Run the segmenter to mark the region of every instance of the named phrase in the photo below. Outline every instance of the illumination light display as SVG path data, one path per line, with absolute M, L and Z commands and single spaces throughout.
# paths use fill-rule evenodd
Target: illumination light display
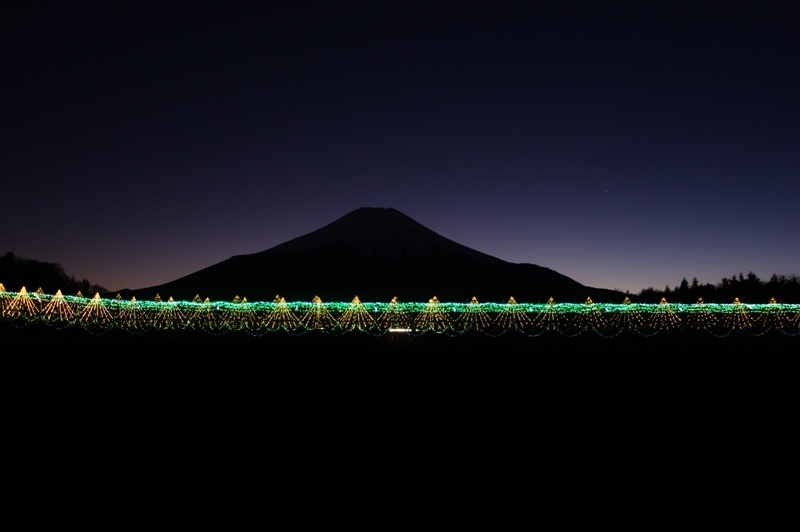
M 625 333 L 652 336 L 670 331 L 701 331 L 722 338 L 738 330 L 758 337 L 773 332 L 789 336 L 800 335 L 800 304 L 777 303 L 774 298 L 765 304 L 746 304 L 736 299 L 730 304 L 705 303 L 702 299 L 692 304 L 670 303 L 663 299 L 657 304 L 633 303 L 627 297 L 621 304 L 595 303 L 590 297 L 583 303 L 557 303 L 551 298 L 547 303 L 519 303 L 512 297 L 505 303 L 480 303 L 475 297 L 468 303 L 440 302 L 435 296 L 426 303 L 403 303 L 394 298 L 388 302 L 362 302 L 357 296 L 350 302 L 324 302 L 316 296 L 309 302 L 287 302 L 280 295 L 270 302 L 251 302 L 236 295 L 231 302 L 203 300 L 198 296 L 190 301 L 163 300 L 158 294 L 153 301 L 124 300 L 120 297 L 105 300 L 98 294 L 89 299 L 81 295 L 46 294 L 40 289 L 30 294 L 24 286 L 17 292 L 8 292 L 0 283 L 0 320 L 18 327 L 39 323 L 56 328 L 79 327 L 98 335 L 115 329 L 137 334 L 161 330 L 201 331 L 215 336 L 239 330 L 252 335 L 281 333 L 298 336 L 314 331 L 331 335 L 364 334 L 373 336 L 439 334 L 453 336 L 476 333 L 491 336 L 518 334 L 534 337 L 549 334 L 571 336 L 591 334 L 611 339 Z

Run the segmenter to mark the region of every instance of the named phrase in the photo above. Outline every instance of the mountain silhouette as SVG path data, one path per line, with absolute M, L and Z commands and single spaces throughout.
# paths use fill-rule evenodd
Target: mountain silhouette
M 317 230 L 258 253 L 236 256 L 165 284 L 141 289 L 119 291 L 123 297 L 150 301 L 158 294 L 162 299 L 189 300 L 196 296 L 213 301 L 230 301 L 236 296 L 252 301 L 272 301 L 277 295 L 288 301 L 309 301 L 318 295 L 323 302 L 350 301 L 357 296 L 363 302 L 387 302 L 396 296 L 400 302 L 426 302 L 434 297 L 443 302 L 468 302 L 474 297 L 481 302 L 505 303 L 513 296 L 517 302 L 543 302 L 552 297 L 556 302 L 584 302 L 589 296 L 595 301 L 621 302 L 625 295 L 613 290 L 587 287 L 566 276 L 544 267 L 525 263 L 510 263 L 459 244 L 438 234 L 393 208 L 364 208 L 355 210 Z

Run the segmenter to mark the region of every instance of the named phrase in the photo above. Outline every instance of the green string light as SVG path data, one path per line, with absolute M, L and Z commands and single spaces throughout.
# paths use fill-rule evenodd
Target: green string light
M 190 301 L 177 301 L 170 297 L 165 301 L 157 294 L 153 301 L 124 300 L 120 297 L 105 300 L 98 294 L 91 298 L 63 295 L 59 289 L 54 296 L 38 290 L 31 294 L 23 287 L 17 292 L 8 292 L 0 283 L 0 319 L 21 326 L 34 323 L 46 324 L 55 328 L 79 327 L 98 333 L 116 329 L 136 334 L 161 330 L 199 331 L 214 335 L 240 331 L 253 335 L 281 332 L 298 336 L 317 330 L 330 335 L 353 334 L 381 335 L 399 333 L 418 335 L 430 333 L 457 336 L 476 333 L 497 336 L 513 333 L 532 337 L 548 334 L 571 336 L 591 334 L 612 338 L 624 333 L 652 336 L 670 331 L 704 332 L 720 338 L 741 330 L 757 337 L 774 331 L 791 337 L 800 334 L 800 304 L 779 303 L 772 299 L 766 304 L 745 304 L 737 299 L 731 304 L 706 303 L 701 299 L 694 304 L 670 303 L 663 299 L 659 304 L 633 303 L 627 298 L 620 304 L 596 303 L 589 298 L 583 303 L 556 303 L 552 298 L 545 303 L 519 303 L 512 297 L 505 303 L 480 303 L 475 297 L 468 303 L 440 302 L 435 296 L 427 302 L 399 302 L 396 297 L 388 302 L 362 302 L 357 296 L 350 302 L 322 302 L 318 296 L 309 302 L 289 302 L 277 295 L 273 301 L 253 302 L 236 296 L 231 302 L 202 300 L 197 296 Z

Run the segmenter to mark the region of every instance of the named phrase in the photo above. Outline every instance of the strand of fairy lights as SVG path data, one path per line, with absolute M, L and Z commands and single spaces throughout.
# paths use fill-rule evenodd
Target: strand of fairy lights
M 707 303 L 700 300 L 692 304 L 662 302 L 655 304 L 630 302 L 627 298 L 620 304 L 593 302 L 590 297 L 583 303 L 557 303 L 551 298 L 547 303 L 518 303 L 512 296 L 507 303 L 479 303 L 475 297 L 468 303 L 440 302 L 435 296 L 427 302 L 362 302 L 357 296 L 351 302 L 324 302 L 317 296 L 309 302 L 288 302 L 278 296 L 272 301 L 251 302 L 236 295 L 231 302 L 203 300 L 197 297 L 190 301 L 164 300 L 158 295 L 151 301 L 104 299 L 98 294 L 89 299 L 82 295 L 46 294 L 40 289 L 30 294 L 24 287 L 18 292 L 8 292 L 0 283 L 0 318 L 19 327 L 40 322 L 56 328 L 79 327 L 99 333 L 115 329 L 137 334 L 160 330 L 179 330 L 200 331 L 217 335 L 237 331 L 258 335 L 276 332 L 301 335 L 315 330 L 334 335 L 359 332 L 375 336 L 399 332 L 411 335 L 431 333 L 453 336 L 476 333 L 494 336 L 517 333 L 533 337 L 553 333 L 569 336 L 592 334 L 612 338 L 624 333 L 652 336 L 670 331 L 702 331 L 721 338 L 740 330 L 758 336 L 774 331 L 790 336 L 800 335 L 800 304 L 777 303 L 774 299 L 765 304 L 744 304 L 737 299 L 731 304 Z

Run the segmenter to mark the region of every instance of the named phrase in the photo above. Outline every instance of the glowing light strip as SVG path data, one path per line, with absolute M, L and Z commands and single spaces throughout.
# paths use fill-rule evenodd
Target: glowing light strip
M 194 330 L 218 335 L 237 330 L 257 335 L 280 331 L 295 335 L 316 331 L 337 335 L 356 331 L 375 336 L 400 332 L 412 335 L 432 333 L 454 336 L 477 332 L 492 336 L 515 333 L 531 336 L 554 333 L 570 336 L 592 333 L 611 338 L 628 331 L 649 337 L 670 330 L 707 332 L 715 336 L 726 336 L 737 330 L 760 336 L 774 330 L 791 337 L 800 334 L 800 304 L 777 303 L 773 298 L 768 304 L 744 304 L 737 299 L 731 304 L 704 303 L 701 299 L 695 304 L 669 303 L 663 300 L 658 304 L 632 303 L 627 299 L 620 304 L 596 303 L 589 298 L 583 303 L 556 303 L 551 299 L 546 303 L 518 303 L 512 297 L 508 303 L 480 303 L 474 298 L 468 303 L 441 302 L 435 297 L 424 303 L 417 302 L 401 303 L 395 298 L 388 303 L 362 302 L 356 297 L 350 302 L 322 302 L 317 296 L 310 302 L 288 302 L 277 296 L 273 302 L 251 302 L 238 296 L 231 302 L 201 300 L 197 296 L 191 301 L 162 300 L 158 295 L 153 301 L 103 299 L 97 294 L 91 297 L 44 294 L 41 289 L 31 294 L 24 287 L 18 292 L 6 292 L 0 284 L 0 319 L 16 324 L 44 323 L 56 327 L 79 327 L 95 331 L 121 330 L 138 333 L 150 330 Z

